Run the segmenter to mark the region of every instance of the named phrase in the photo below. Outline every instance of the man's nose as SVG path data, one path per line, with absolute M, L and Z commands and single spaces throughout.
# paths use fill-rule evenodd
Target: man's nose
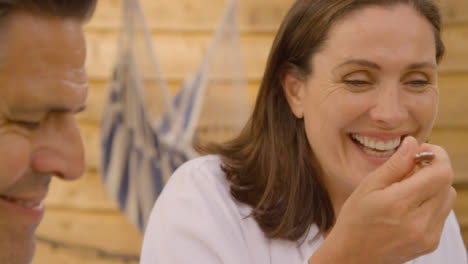
M 375 103 L 370 112 L 371 119 L 381 128 L 386 129 L 391 129 L 396 128 L 402 124 L 408 117 L 409 113 L 407 108 L 403 100 L 402 96 L 402 92 L 400 91 L 398 86 L 394 85 L 395 86 L 382 87 L 379 91 Z
M 74 180 L 79 178 L 84 175 L 85 170 L 84 147 L 77 122 L 73 114 L 66 113 L 54 118 L 50 118 L 38 134 L 34 138 L 35 143 L 32 155 L 31 164 L 33 171 L 44 174 L 54 175 L 66 180 Z

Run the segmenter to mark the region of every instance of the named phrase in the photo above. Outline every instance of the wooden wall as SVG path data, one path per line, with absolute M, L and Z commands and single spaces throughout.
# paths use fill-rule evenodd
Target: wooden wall
M 80 263 L 97 264 L 137 263 L 142 240 L 142 236 L 118 211 L 115 204 L 104 192 L 98 171 L 99 158 L 99 122 L 108 84 L 108 77 L 115 59 L 117 39 L 120 21 L 120 0 L 99 0 L 96 14 L 86 27 L 88 53 L 87 68 L 90 80 L 88 108 L 79 118 L 86 147 L 88 171 L 83 179 L 74 183 L 53 181 L 49 197 L 46 202 L 47 212 L 43 222 L 38 230 L 38 250 L 33 264 L 76 264 Z M 440 114 L 430 142 L 446 147 L 451 156 L 456 176 L 455 184 L 459 193 L 456 210 L 466 241 L 468 241 L 468 116 L 468 13 L 468 0 L 440 0 L 445 20 L 443 36 L 447 46 L 447 54 L 440 68 Z M 142 2 L 162 66 L 162 70 L 169 80 L 171 87 L 178 87 L 184 78 L 194 71 L 208 45 L 214 29 L 220 19 L 227 0 L 144 0 Z M 273 37 L 282 17 L 293 0 L 239 0 L 239 19 L 244 63 L 249 82 L 251 102 L 255 96 Z

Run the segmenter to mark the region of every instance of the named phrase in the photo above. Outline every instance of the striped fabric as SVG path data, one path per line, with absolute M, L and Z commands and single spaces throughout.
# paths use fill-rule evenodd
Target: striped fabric
M 163 142 L 148 120 L 141 94 L 137 87 L 134 73 L 128 59 L 120 61 L 112 81 L 108 102 L 105 108 L 102 125 L 102 173 L 105 186 L 108 192 L 118 203 L 120 208 L 139 229 L 143 231 L 153 205 L 168 178 L 177 167 L 189 158 L 188 154 L 169 146 Z
M 154 50 L 149 31 L 146 26 L 143 14 L 136 0 L 123 0 L 122 31 L 119 41 L 118 60 L 115 66 L 103 115 L 101 134 L 101 146 L 102 158 L 101 171 L 105 187 L 112 198 L 116 199 L 121 211 L 143 232 L 155 201 L 162 190 L 166 182 L 175 169 L 184 162 L 197 155 L 192 147 L 195 138 L 197 125 L 204 111 L 203 105 L 209 84 L 209 77 L 216 48 L 219 44 L 221 32 L 228 32 L 222 29 L 235 22 L 236 11 L 236 1 L 231 1 L 225 16 L 216 33 L 210 50 L 194 75 L 186 81 L 175 98 L 171 98 L 166 82 L 162 76 Z M 158 90 L 161 107 L 160 115 L 156 121 L 152 120 L 145 107 L 144 94 L 148 77 L 154 81 Z M 141 62 L 141 51 L 146 51 L 149 66 Z M 136 46 L 136 42 L 144 42 L 144 47 Z M 238 113 L 245 112 L 244 118 L 248 112 L 244 109 Z M 241 126 L 239 120 L 233 120 Z

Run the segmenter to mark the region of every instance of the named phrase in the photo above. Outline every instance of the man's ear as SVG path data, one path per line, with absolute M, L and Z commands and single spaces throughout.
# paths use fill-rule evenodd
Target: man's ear
M 300 119 L 303 118 L 304 114 L 305 87 L 305 81 L 302 80 L 290 73 L 286 73 L 282 80 L 282 87 L 287 100 L 291 110 L 296 117 Z

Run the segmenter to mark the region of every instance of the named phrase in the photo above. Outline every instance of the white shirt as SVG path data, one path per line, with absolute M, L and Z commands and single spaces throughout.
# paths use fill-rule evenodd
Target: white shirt
M 230 185 L 220 167 L 220 157 L 210 155 L 191 160 L 183 165 L 173 174 L 156 203 L 151 214 L 144 238 L 140 263 L 145 264 L 161 264 L 198 263 L 209 264 L 213 263 L 238 264 L 306 264 L 308 260 L 323 242 L 323 236 L 313 239 L 318 232 L 317 226 L 312 226 L 304 241 L 294 242 L 266 238 L 254 219 L 248 216 L 252 209 L 247 205 L 237 202 L 230 194 Z M 408 264 L 467 264 L 466 252 L 455 215 L 452 211 L 446 222 L 438 249 L 432 253 L 408 262 Z

